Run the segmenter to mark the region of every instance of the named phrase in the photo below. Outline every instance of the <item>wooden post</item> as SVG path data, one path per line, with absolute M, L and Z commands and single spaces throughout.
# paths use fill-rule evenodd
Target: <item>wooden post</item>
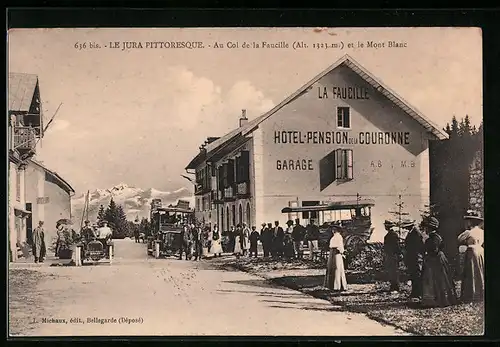
M 77 245 L 75 249 L 75 262 L 76 266 L 82 266 L 81 255 L 82 247 L 79 245 Z
M 157 260 L 160 256 L 160 246 L 159 242 L 156 241 L 155 244 L 155 249 L 154 254 L 156 259 L 157 257 Z
M 113 258 L 113 245 L 109 244 L 111 245 L 108 245 L 109 257 L 109 261 L 111 265 Z

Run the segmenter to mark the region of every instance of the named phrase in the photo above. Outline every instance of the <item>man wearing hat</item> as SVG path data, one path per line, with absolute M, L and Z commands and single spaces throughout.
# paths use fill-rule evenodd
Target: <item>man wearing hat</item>
M 112 231 L 108 226 L 108 222 L 104 220 L 104 221 L 101 222 L 102 226 L 97 231 L 97 237 L 100 239 L 110 239 L 112 236 Z
M 260 234 L 260 239 L 262 244 L 264 256 L 266 258 L 270 256 L 271 252 L 272 239 L 273 237 L 271 228 L 272 226 L 269 222 L 268 226 L 266 223 L 262 223 L 262 228 Z
M 275 226 L 273 229 L 273 245 L 274 255 L 272 255 L 276 258 L 282 257 L 284 254 L 284 240 L 285 234 L 283 228 L 279 225 L 279 221 L 275 221 Z
M 298 259 L 302 259 L 303 257 L 303 252 L 301 246 L 305 236 L 306 232 L 305 228 L 300 224 L 299 218 L 295 219 L 295 225 L 292 232 L 292 236 L 294 244 L 294 248 L 295 254 Z
M 424 236 L 417 226 L 415 222 L 407 225 L 410 230 L 405 239 L 405 261 L 411 281 L 411 293 L 410 298 L 415 299 L 421 297 L 422 293 L 422 282 L 421 280 L 424 251 Z
M 391 221 L 387 220 L 383 223 L 387 232 L 384 238 L 385 263 L 389 281 L 390 283 L 390 291 L 395 292 L 399 291 L 399 260 L 401 252 L 399 242 L 399 237 L 395 223 Z
M 91 240 L 95 237 L 94 231 L 90 225 L 90 221 L 86 220 L 84 223 L 84 226 L 81 231 L 81 237 L 87 242 Z
M 472 210 L 468 210 L 464 218 L 467 229 L 458 236 L 459 245 L 466 248 L 464 257 L 461 287 L 461 301 L 465 302 L 480 301 L 484 299 L 484 253 L 483 244 L 484 240 L 483 219 L 477 211 Z
M 43 262 L 45 256 L 46 250 L 45 246 L 44 231 L 43 224 L 44 226 L 44 221 L 39 221 L 39 225 L 35 229 L 33 232 L 32 237 L 32 250 L 35 260 L 34 258 L 34 263 Z
M 258 241 L 260 237 L 259 232 L 257 231 L 255 226 L 252 226 L 252 232 L 250 233 L 249 242 L 250 242 L 249 257 L 255 256 L 253 257 L 257 258 L 257 254 L 258 248 L 257 250 L 258 242 Z
M 319 235 L 320 235 L 319 227 L 315 224 L 315 220 L 311 218 L 309 221 L 309 223 L 306 228 L 306 237 L 305 237 L 308 243 L 309 257 L 312 261 L 314 255 L 314 251 L 318 250 Z

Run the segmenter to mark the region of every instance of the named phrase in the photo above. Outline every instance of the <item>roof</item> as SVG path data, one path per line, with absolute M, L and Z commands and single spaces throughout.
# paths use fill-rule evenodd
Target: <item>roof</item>
M 333 202 L 326 204 L 311 206 L 288 207 L 282 208 L 282 213 L 306 212 L 309 211 L 327 211 L 344 210 L 353 208 L 358 207 L 371 207 L 375 206 L 374 200 L 370 199 L 360 199 L 362 200 L 344 201 Z
M 169 212 L 184 213 L 192 213 L 193 211 L 194 210 L 173 206 L 171 207 L 158 207 L 154 208 L 153 213 Z
M 28 112 L 30 108 L 33 98 L 38 82 L 38 76 L 34 74 L 16 73 L 9 73 L 8 98 L 9 96 L 9 111 Z
M 32 159 L 30 159 L 29 162 L 34 164 L 42 169 L 47 173 L 51 175 L 59 181 L 67 191 L 71 193 L 75 193 L 75 192 L 71 185 L 58 174 L 54 171 L 50 170 L 42 164 L 39 162 Z
M 333 64 L 312 79 L 269 111 L 262 115 L 250 121 L 246 124 L 228 133 L 217 140 L 205 146 L 205 151 L 200 152 L 190 163 L 186 168 L 192 168 L 204 160 L 209 159 L 214 150 L 221 147 L 230 140 L 239 135 L 245 136 L 254 131 L 258 126 L 261 123 L 285 106 L 292 102 L 305 93 L 318 81 L 335 69 L 343 65 L 349 68 L 406 113 L 414 119 L 431 134 L 438 140 L 448 139 L 448 135 L 434 123 L 428 119 L 420 112 L 401 97 L 380 81 L 353 59 L 353 58 L 346 54 Z

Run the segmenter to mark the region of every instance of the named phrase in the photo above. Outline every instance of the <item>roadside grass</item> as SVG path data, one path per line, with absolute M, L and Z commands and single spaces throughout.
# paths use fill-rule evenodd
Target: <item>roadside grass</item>
M 451 307 L 439 308 L 421 308 L 415 303 L 409 302 L 408 298 L 411 288 L 407 283 L 407 278 L 403 275 L 401 279 L 401 289 L 399 293 L 390 293 L 387 282 L 383 281 L 384 272 L 370 267 L 364 270 L 348 270 L 346 274 L 349 290 L 345 293 L 337 294 L 323 287 L 324 276 L 319 269 L 324 269 L 324 265 L 305 261 L 294 260 L 289 262 L 272 260 L 240 258 L 227 261 L 225 265 L 263 277 L 276 284 L 303 292 L 314 297 L 330 301 L 334 305 L 340 306 L 348 311 L 366 314 L 370 318 L 385 324 L 389 324 L 415 335 L 430 336 L 443 336 L 456 335 L 461 336 L 484 335 L 484 303 L 459 304 Z M 460 282 L 456 281 L 457 294 L 460 287 Z

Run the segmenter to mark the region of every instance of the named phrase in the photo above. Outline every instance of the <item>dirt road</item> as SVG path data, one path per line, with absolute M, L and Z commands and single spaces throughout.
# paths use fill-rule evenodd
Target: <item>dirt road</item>
M 362 315 L 343 312 L 326 301 L 315 299 L 295 291 L 267 284 L 264 280 L 242 272 L 224 271 L 214 268 L 209 261 L 196 262 L 171 259 L 156 260 L 146 257 L 145 245 L 123 240 L 116 242 L 115 260 L 112 265 L 104 264 L 96 266 L 72 267 L 38 267 L 29 269 L 39 275 L 37 281 L 28 288 L 20 288 L 22 281 L 12 282 L 16 269 L 10 271 L 10 333 L 14 335 L 45 336 L 126 335 L 308 335 L 323 336 L 346 335 L 396 335 L 401 333 L 392 328 L 371 320 Z

